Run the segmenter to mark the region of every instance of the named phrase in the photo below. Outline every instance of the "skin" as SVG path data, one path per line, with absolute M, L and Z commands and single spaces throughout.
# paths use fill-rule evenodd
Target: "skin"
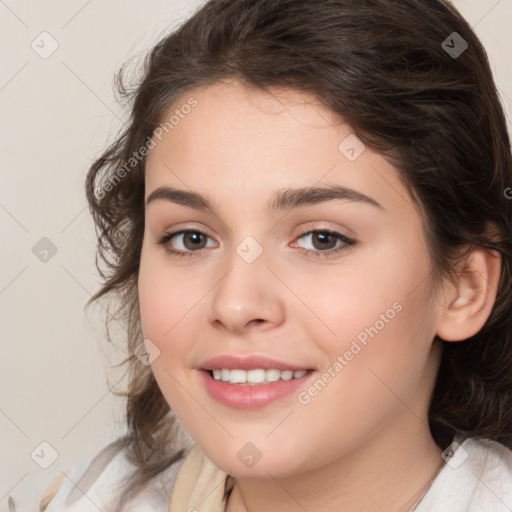
M 440 356 L 440 343 L 433 341 L 436 334 L 449 341 L 460 341 L 479 331 L 491 311 L 499 273 L 499 258 L 475 249 L 457 286 L 444 281 L 436 291 L 421 219 L 395 168 L 369 147 L 354 161 L 349 161 L 337 147 L 352 132 L 349 126 L 309 96 L 285 89 L 273 89 L 273 95 L 250 89 L 233 80 L 190 91 L 172 106 L 170 113 L 193 96 L 199 104 L 150 150 L 146 164 L 146 198 L 160 185 L 192 190 L 208 197 L 220 207 L 217 215 L 159 199 L 147 205 L 139 277 L 140 312 L 144 336 L 161 350 L 151 367 L 164 396 L 181 423 L 215 465 L 238 478 L 228 505 L 228 512 L 269 510 L 294 511 L 406 511 L 417 499 L 445 461 L 428 428 L 427 410 Z M 402 308 L 308 404 L 299 403 L 296 392 L 257 410 L 241 410 L 220 404 L 207 393 L 196 369 L 204 360 L 220 354 L 252 354 L 272 357 L 316 370 L 316 375 L 301 388 L 306 391 L 351 345 L 356 336 L 375 323 L 397 302 Z M 336 200 L 266 215 L 264 206 L 278 188 L 344 184 L 380 202 L 382 209 L 359 201 Z M 182 258 L 167 253 L 156 241 L 167 233 L 187 228 L 204 232 L 202 254 Z M 302 233 L 330 228 L 358 242 L 331 256 L 327 252 L 344 244 L 340 241 L 317 241 Z M 235 252 L 239 244 L 250 234 L 264 250 L 254 262 L 248 263 Z M 243 464 L 236 454 L 249 441 L 261 452 L 261 458 L 251 469 Z M 195 246 L 186 236 L 178 235 L 166 245 L 192 253 Z M 314 250 L 325 253 L 322 258 L 311 254 Z

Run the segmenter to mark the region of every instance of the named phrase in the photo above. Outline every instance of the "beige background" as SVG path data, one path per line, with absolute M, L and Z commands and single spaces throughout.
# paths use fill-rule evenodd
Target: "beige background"
M 102 306 L 91 307 L 87 315 L 84 309 L 85 302 L 98 288 L 99 278 L 94 267 L 95 235 L 84 192 L 84 179 L 88 167 L 127 116 L 115 102 L 112 90 L 112 75 L 125 60 L 149 48 L 167 28 L 178 24 L 203 1 L 195 0 L 106 1 L 90 0 L 46 1 L 0 0 L 0 38 L 2 61 L 0 69 L 1 154 L 0 223 L 2 238 L 0 285 L 1 344 L 0 349 L 0 510 L 6 510 L 8 493 L 28 501 L 41 492 L 56 475 L 113 438 L 123 429 L 121 418 L 123 400 L 110 394 L 107 377 L 111 386 L 122 386 L 120 370 L 109 370 L 110 361 L 118 361 L 125 353 L 106 344 L 103 334 Z M 512 0 L 457 0 L 453 2 L 472 25 L 486 47 L 509 120 L 512 113 L 512 87 L 511 42 Z M 44 30 L 59 44 L 57 50 L 44 60 L 30 46 Z M 48 238 L 58 251 L 45 264 L 32 252 L 43 237 Z M 40 442 L 49 442 L 59 455 L 53 464 L 44 470 L 31 457 L 31 453 L 52 455 Z M 43 52 L 51 48 L 50 36 L 46 36 Z

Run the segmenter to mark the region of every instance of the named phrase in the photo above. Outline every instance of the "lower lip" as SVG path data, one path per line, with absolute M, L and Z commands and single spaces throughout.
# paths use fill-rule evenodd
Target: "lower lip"
M 249 385 L 229 384 L 222 381 L 215 380 L 208 371 L 200 370 L 199 372 L 208 393 L 219 402 L 228 406 L 241 409 L 250 409 L 261 408 L 274 401 L 289 395 L 296 391 L 310 378 L 314 371 L 309 371 L 302 377 L 287 381 L 281 380 L 271 383 L 256 385 Z

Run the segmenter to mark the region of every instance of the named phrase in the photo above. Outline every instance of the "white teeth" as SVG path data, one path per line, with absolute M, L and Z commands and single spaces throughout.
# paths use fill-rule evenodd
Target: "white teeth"
M 293 371 L 288 370 L 281 372 L 281 378 L 286 381 L 291 380 L 293 377 Z
M 261 369 L 253 369 L 255 370 L 251 370 L 247 371 L 247 377 L 246 381 L 249 383 L 263 383 L 265 380 L 266 374 L 265 370 Z
M 275 382 L 279 380 L 281 376 L 281 371 L 277 369 L 270 369 L 266 371 L 266 380 L 269 382 Z
M 213 379 L 218 380 L 232 384 L 243 384 L 252 385 L 275 382 L 281 379 L 286 381 L 302 377 L 307 374 L 307 370 L 302 370 L 296 371 L 286 370 L 282 371 L 278 369 L 256 369 L 245 371 L 247 370 L 235 369 L 231 370 L 227 369 L 213 369 Z
M 247 381 L 247 371 L 243 370 L 231 370 L 230 373 L 230 377 L 229 382 L 234 383 L 246 383 Z

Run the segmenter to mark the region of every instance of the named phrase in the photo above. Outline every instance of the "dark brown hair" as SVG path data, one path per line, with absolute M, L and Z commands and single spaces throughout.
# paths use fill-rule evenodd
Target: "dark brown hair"
M 186 22 L 161 39 L 145 58 L 140 79 L 127 89 L 123 68 L 117 76 L 118 91 L 131 104 L 131 117 L 125 130 L 91 167 L 86 178 L 86 193 L 98 235 L 98 254 L 106 267 L 104 271 L 96 264 L 105 283 L 87 304 L 114 293 L 127 330 L 129 382 L 126 411 L 128 433 L 121 443 L 137 468 L 119 504 L 119 509 L 151 479 L 184 455 L 172 447 L 173 416 L 148 366 L 143 366 L 133 353 L 143 339 L 139 318 L 137 282 L 144 227 L 144 158 L 126 170 L 126 163 L 147 141 L 176 100 L 195 88 L 232 78 L 271 94 L 273 86 L 286 87 L 312 95 L 347 122 L 364 144 L 378 151 L 396 167 L 422 217 L 436 282 L 445 277 L 456 280 L 457 250 L 467 243 L 499 252 L 503 261 L 496 301 L 486 324 L 476 335 L 464 342 L 444 343 L 441 362 L 428 414 L 433 439 L 444 449 L 455 434 L 492 439 L 512 448 L 512 201 L 507 199 L 505 191 L 512 183 L 512 157 L 505 117 L 485 51 L 471 27 L 447 0 L 212 0 L 201 6 Z M 463 39 L 468 47 L 459 55 L 450 54 L 455 36 L 459 50 Z

